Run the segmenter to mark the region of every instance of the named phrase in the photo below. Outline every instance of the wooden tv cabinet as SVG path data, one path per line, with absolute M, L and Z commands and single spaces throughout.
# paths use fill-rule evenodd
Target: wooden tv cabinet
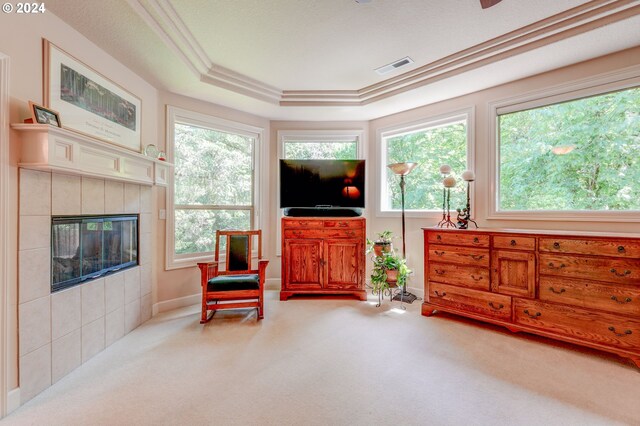
M 523 331 L 610 352 L 629 359 L 640 368 L 640 238 L 636 236 L 607 236 L 597 233 L 577 233 L 546 231 L 522 231 L 489 229 L 467 230 L 424 228 L 425 301 L 422 306 L 422 315 L 429 316 L 436 311 L 444 311 L 503 326 L 514 332 Z
M 287 300 L 290 296 L 299 294 L 312 295 L 345 294 L 355 296 L 361 300 L 366 300 L 365 279 L 365 251 L 366 219 L 361 217 L 283 217 L 282 222 L 282 286 L 279 300 Z

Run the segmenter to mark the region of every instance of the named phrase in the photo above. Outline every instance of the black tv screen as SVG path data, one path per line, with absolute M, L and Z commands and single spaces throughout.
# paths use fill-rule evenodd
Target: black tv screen
M 280 160 L 280 208 L 305 207 L 346 207 L 365 208 L 365 160 Z

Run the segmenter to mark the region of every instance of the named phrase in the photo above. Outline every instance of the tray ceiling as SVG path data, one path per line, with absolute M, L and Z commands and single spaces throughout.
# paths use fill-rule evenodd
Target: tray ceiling
M 550 1 L 505 0 L 488 9 L 482 9 L 479 0 L 438 1 L 434 0 L 372 0 L 363 4 L 352 0 L 301 1 L 297 0 L 169 0 L 86 1 L 48 0 L 48 9 L 117 59 L 161 89 L 238 109 L 273 119 L 318 120 L 355 120 L 370 119 L 471 92 L 609 53 L 640 45 L 640 0 Z M 373 70 L 407 56 L 415 62 L 382 77 Z

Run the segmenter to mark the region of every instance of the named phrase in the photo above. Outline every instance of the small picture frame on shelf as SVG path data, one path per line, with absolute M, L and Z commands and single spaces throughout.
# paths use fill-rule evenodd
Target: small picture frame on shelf
M 58 112 L 51 110 L 33 102 L 29 100 L 29 107 L 31 112 L 32 118 L 32 122 L 35 124 L 48 124 L 57 127 L 61 127 L 60 116 Z

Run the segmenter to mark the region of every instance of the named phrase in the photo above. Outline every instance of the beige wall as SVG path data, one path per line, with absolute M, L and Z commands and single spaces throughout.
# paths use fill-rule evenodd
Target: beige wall
M 166 270 L 165 251 L 166 220 L 158 220 L 158 212 L 156 211 L 153 216 L 157 231 L 156 260 L 157 287 L 154 292 L 154 303 L 161 303 L 156 308 L 162 310 L 175 306 L 170 303 L 163 306 L 163 302 L 171 301 L 182 298 L 186 298 L 186 302 L 196 300 L 200 292 L 200 282 L 199 269 L 195 267 L 184 268 L 173 270 Z M 158 104 L 158 116 L 161 123 L 165 122 L 166 105 L 169 105 L 264 129 L 264 139 L 261 143 L 260 151 L 264 158 L 271 149 L 271 140 L 269 136 L 269 120 L 239 111 L 171 93 L 163 92 L 160 96 Z M 260 204 L 260 221 L 262 229 L 269 230 L 267 224 L 271 222 L 269 197 L 261 197 Z M 263 172 L 258 183 L 265 188 L 270 188 L 272 184 L 269 161 L 263 163 Z M 157 187 L 157 194 L 158 208 L 166 208 L 166 189 Z M 165 146 L 166 131 L 164 125 L 159 130 L 161 137 L 161 146 Z M 263 242 L 265 257 L 271 259 L 267 245 Z M 272 275 L 273 271 L 270 265 L 267 272 Z M 267 239 L 269 234 L 265 232 Z
M 616 221 L 605 222 L 517 220 L 488 220 L 490 192 L 489 178 L 491 142 L 489 138 L 489 123 L 494 119 L 490 115 L 488 103 L 497 101 L 581 79 L 586 78 L 640 64 L 640 47 L 611 55 L 478 92 L 371 121 L 369 131 L 371 136 L 370 145 L 370 166 L 378 167 L 376 132 L 380 129 L 439 115 L 446 112 L 475 106 L 475 164 L 473 168 L 476 172 L 475 191 L 475 199 L 472 207 L 480 227 L 537 229 L 558 229 L 583 231 L 640 232 L 640 223 Z M 415 271 L 408 286 L 421 290 L 423 281 L 423 238 L 421 228 L 437 225 L 438 219 L 428 219 L 408 218 L 406 224 L 406 240 L 408 265 Z M 401 235 L 400 219 L 375 217 L 374 212 L 370 212 L 372 219 L 368 228 L 368 235 L 372 236 L 376 232 L 387 229 L 393 230 L 395 235 Z M 369 173 L 370 187 L 374 187 L 373 174 Z
M 45 14 L 24 16 L 0 14 L 0 51 L 10 57 L 10 122 L 17 123 L 30 116 L 28 109 L 28 100 L 38 103 L 43 103 L 42 86 L 42 37 L 47 39 L 88 65 L 139 97 L 142 101 L 142 132 L 143 144 L 157 143 L 161 126 L 158 121 L 157 111 L 158 95 L 156 89 L 63 22 L 50 12 Z M 18 363 L 17 286 L 18 178 L 17 167 L 19 147 L 16 134 L 12 132 L 10 136 L 10 193 L 12 210 L 10 216 L 10 247 L 14 248 L 10 254 L 10 261 L 13 266 L 10 276 L 8 317 L 9 371 L 8 384 L 10 390 L 18 386 Z

